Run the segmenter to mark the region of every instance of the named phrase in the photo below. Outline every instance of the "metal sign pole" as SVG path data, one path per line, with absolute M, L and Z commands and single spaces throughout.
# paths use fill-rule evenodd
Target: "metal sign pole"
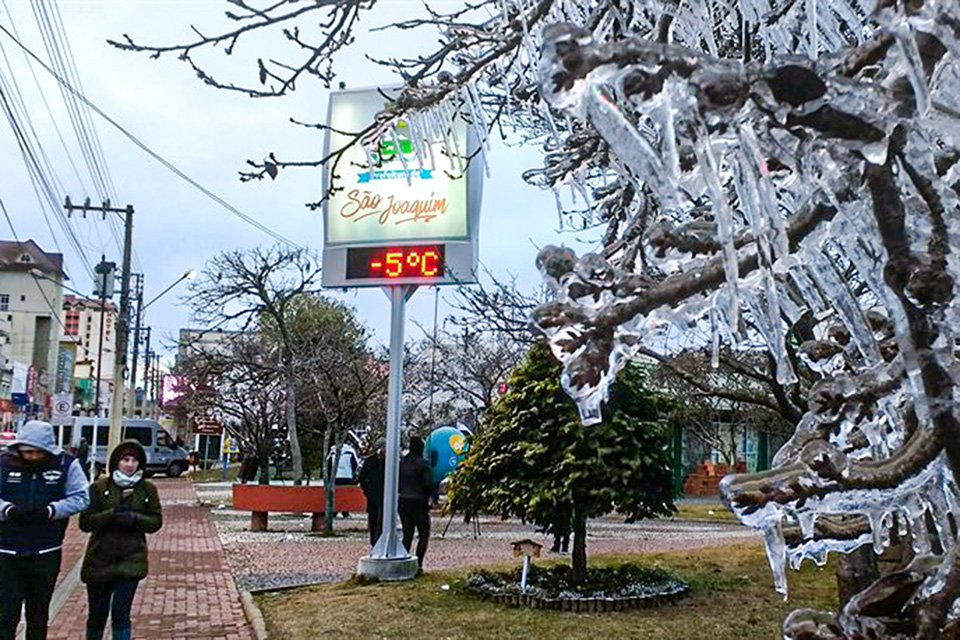
M 361 558 L 358 565 L 358 574 L 383 580 L 405 580 L 414 577 L 418 569 L 417 559 L 411 556 L 397 536 L 397 513 L 400 445 L 400 429 L 405 309 L 406 302 L 417 287 L 396 285 L 383 288 L 391 303 L 390 364 L 389 374 L 386 437 L 386 448 L 381 535 L 368 556 Z

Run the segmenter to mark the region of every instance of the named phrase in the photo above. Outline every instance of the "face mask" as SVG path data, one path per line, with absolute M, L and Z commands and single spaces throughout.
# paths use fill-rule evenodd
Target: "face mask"
M 118 469 L 113 471 L 112 478 L 115 484 L 122 488 L 129 488 L 135 485 L 142 479 L 143 475 L 142 470 L 137 470 L 132 476 L 127 476 Z
M 35 469 L 40 467 L 46 464 L 48 456 L 44 455 L 35 459 L 28 459 L 22 455 L 19 456 L 21 465 L 28 469 Z

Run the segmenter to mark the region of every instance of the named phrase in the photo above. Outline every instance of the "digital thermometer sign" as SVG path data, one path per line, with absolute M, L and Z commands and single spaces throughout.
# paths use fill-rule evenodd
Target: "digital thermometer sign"
M 419 116 L 383 121 L 380 114 L 404 94 L 402 86 L 330 91 L 324 156 L 344 152 L 335 176 L 332 163 L 325 163 L 323 174 L 323 235 L 322 286 L 331 288 L 400 287 L 459 285 L 477 282 L 479 246 L 478 236 L 483 182 L 482 142 L 466 108 L 454 107 L 428 127 L 417 122 Z M 375 131 L 358 142 L 350 132 L 366 130 L 376 122 Z
M 355 247 L 347 249 L 346 266 L 346 276 L 347 280 L 360 279 L 372 279 L 443 278 L 445 268 L 445 245 L 441 244 L 426 245 L 383 247 Z

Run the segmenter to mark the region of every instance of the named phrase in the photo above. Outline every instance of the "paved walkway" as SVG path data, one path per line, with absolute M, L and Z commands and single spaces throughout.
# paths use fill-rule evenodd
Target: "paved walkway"
M 148 537 L 150 570 L 147 579 L 140 584 L 133 606 L 134 637 L 138 640 L 249 640 L 253 638 L 245 618 L 237 589 L 225 560 L 220 540 L 205 508 L 198 505 L 193 485 L 188 480 L 159 478 L 155 480 L 163 507 L 164 525 L 160 532 Z M 79 530 L 73 517 L 66 539 L 64 557 L 52 608 L 54 613 L 48 640 L 73 640 L 83 637 L 87 614 L 86 591 L 79 579 L 79 563 L 86 543 L 86 535 Z

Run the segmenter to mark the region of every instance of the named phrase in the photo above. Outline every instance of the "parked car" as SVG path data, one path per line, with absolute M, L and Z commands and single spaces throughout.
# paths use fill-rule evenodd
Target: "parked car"
M 179 477 L 188 467 L 188 454 L 165 429 L 154 420 L 144 419 L 124 418 L 122 424 L 122 439 L 135 439 L 143 446 L 147 459 L 145 474 L 164 473 L 170 477 Z M 100 469 L 106 466 L 107 446 L 109 431 L 108 420 L 101 418 L 97 420 L 96 438 L 94 439 L 94 417 L 76 417 L 72 433 L 72 446 L 77 447 L 81 438 L 85 438 L 90 448 L 90 455 Z

